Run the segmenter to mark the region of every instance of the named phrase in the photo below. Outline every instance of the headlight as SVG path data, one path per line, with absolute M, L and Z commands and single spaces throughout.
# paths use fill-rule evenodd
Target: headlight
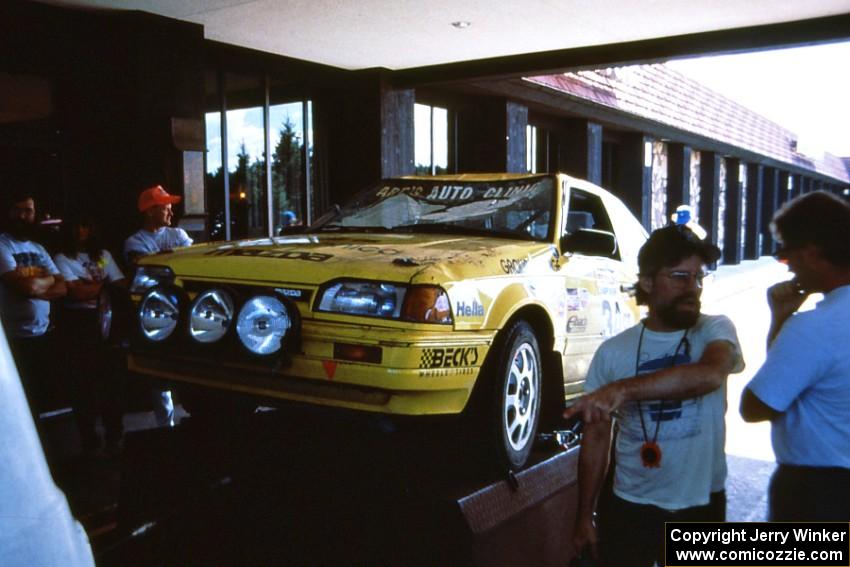
M 173 333 L 178 324 L 180 305 L 177 295 L 162 288 L 153 288 L 143 298 L 139 307 L 139 325 L 144 336 L 149 340 L 156 342 L 161 342 L 169 338 Z
M 194 340 L 206 344 L 216 342 L 226 335 L 234 316 L 234 306 L 233 301 L 228 293 L 219 289 L 212 289 L 199 294 L 191 305 L 188 321 L 189 334 Z
M 446 292 L 438 286 L 426 285 L 415 285 L 410 288 L 406 296 L 402 312 L 402 319 L 415 322 L 446 324 L 452 324 L 452 316 L 450 303 Z
M 318 309 L 322 311 L 352 315 L 360 315 L 395 319 L 399 318 L 406 290 L 405 287 L 387 283 L 350 281 L 334 283 L 323 292 Z
M 426 285 L 418 285 L 406 286 L 380 282 L 346 281 L 332 284 L 323 291 L 317 310 L 321 311 L 352 315 L 368 316 L 422 323 L 452 324 L 452 315 L 449 300 L 445 291 L 440 286 Z
M 173 283 L 174 279 L 174 274 L 170 268 L 162 266 L 139 266 L 136 269 L 132 283 L 130 287 L 130 293 L 140 294 L 157 285 L 167 285 Z
M 284 339 L 293 325 L 292 320 L 286 307 L 281 300 L 271 295 L 260 295 L 250 298 L 240 309 L 236 324 L 237 336 L 246 349 L 255 354 L 265 356 L 276 354 L 282 349 Z

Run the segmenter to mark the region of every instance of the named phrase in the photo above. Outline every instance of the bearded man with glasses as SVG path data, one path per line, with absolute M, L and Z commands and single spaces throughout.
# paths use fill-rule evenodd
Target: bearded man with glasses
M 716 246 L 699 238 L 687 226 L 670 226 L 654 231 L 638 254 L 639 274 L 636 290 L 638 303 L 647 306 L 648 317 L 635 326 L 604 342 L 595 354 L 586 378 L 586 394 L 564 412 L 564 418 L 581 417 L 585 424 L 579 467 L 579 512 L 573 541 L 579 551 L 588 551 L 605 565 L 618 567 L 664 565 L 664 521 L 723 521 L 725 517 L 725 437 L 726 381 L 729 374 L 742 371 L 744 365 L 735 327 L 727 317 L 702 314 L 700 300 L 705 267 L 717 261 L 721 253 Z M 608 468 L 614 421 L 617 425 L 613 471 L 613 493 L 599 505 L 599 533 L 593 517 Z

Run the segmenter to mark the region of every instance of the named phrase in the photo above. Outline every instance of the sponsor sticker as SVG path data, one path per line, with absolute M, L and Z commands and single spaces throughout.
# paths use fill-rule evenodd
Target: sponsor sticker
M 514 197 L 518 197 L 523 195 L 528 194 L 534 190 L 535 184 L 526 184 L 509 187 L 492 187 L 486 190 L 484 194 L 485 199 L 495 198 L 496 199 L 505 199 Z
M 427 348 L 422 350 L 419 367 L 428 369 L 439 368 L 450 368 L 470 366 L 478 363 L 479 355 L 477 347 L 449 347 L 447 348 Z
M 401 254 L 401 250 L 394 248 L 388 248 L 380 246 L 353 244 L 345 244 L 340 247 L 343 249 L 358 251 L 366 254 L 389 255 L 397 255 Z
M 567 288 L 566 292 L 567 294 L 567 307 L 569 311 L 581 311 L 581 302 L 579 296 L 579 292 L 577 288 Z
M 484 307 L 474 299 L 471 303 L 460 301 L 456 303 L 455 313 L 457 317 L 484 317 Z
M 401 194 L 405 194 L 420 198 L 424 193 L 425 189 L 421 186 L 396 187 L 390 186 L 384 186 L 376 192 L 376 196 L 384 199 Z
M 474 188 L 467 186 L 446 185 L 444 186 L 436 186 L 432 188 L 430 193 L 425 197 L 429 200 L 446 201 L 454 201 L 467 200 L 472 198 L 474 194 Z
M 567 322 L 567 333 L 582 332 L 586 331 L 587 325 L 587 318 L 576 316 L 578 315 L 572 315 Z
M 502 270 L 507 274 L 519 274 L 523 272 L 528 262 L 528 258 L 522 258 L 520 259 L 502 259 L 500 263 Z
M 263 250 L 234 248 L 232 249 L 221 249 L 208 252 L 204 255 L 215 256 L 234 256 L 257 257 L 262 257 L 282 259 L 311 261 L 312 262 L 323 262 L 333 257 L 333 255 L 320 253 L 292 250 L 281 251 L 277 250 Z
M 277 292 L 293 301 L 309 301 L 311 293 L 310 290 L 307 290 L 295 288 L 274 288 Z

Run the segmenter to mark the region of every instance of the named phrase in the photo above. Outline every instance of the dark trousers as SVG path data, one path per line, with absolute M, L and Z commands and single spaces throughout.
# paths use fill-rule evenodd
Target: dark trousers
M 107 443 L 117 443 L 123 434 L 124 376 L 118 360 L 117 353 L 104 344 L 99 335 L 97 313 L 95 309 L 65 309 L 58 324 L 65 345 L 70 385 L 70 398 L 83 450 L 90 451 L 97 448 L 100 444 L 96 429 L 97 416 L 101 415 Z
M 821 467 L 811 467 L 779 464 L 771 479 L 769 489 L 769 521 L 831 521 L 846 522 L 850 521 L 850 469 Z
M 18 371 L 20 379 L 36 424 L 38 423 L 38 415 L 47 405 L 48 392 L 47 381 L 51 371 L 50 361 L 56 358 L 52 334 L 46 334 L 40 336 L 23 338 L 10 338 L 9 343 Z
M 9 344 L 29 406 L 45 455 L 49 463 L 55 463 L 57 453 L 52 445 L 43 424 L 39 418 L 39 414 L 49 407 L 50 389 L 47 384 L 53 370 L 51 361 L 56 359 L 55 345 L 51 332 L 40 336 L 23 338 L 9 338 Z
M 660 566 L 664 566 L 664 523 L 673 521 L 678 522 L 724 522 L 726 514 L 726 497 L 725 490 L 711 494 L 709 504 L 675 511 L 671 511 L 650 505 L 632 503 L 612 494 L 599 509 L 599 546 L 604 567 L 650 567 L 656 563 Z

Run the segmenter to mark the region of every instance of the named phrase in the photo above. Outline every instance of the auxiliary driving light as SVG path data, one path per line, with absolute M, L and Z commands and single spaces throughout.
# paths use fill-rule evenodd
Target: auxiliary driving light
M 283 342 L 293 325 L 292 319 L 283 301 L 271 295 L 259 295 L 248 299 L 239 311 L 236 326 L 237 334 L 244 347 L 253 354 L 267 356 L 278 353 L 282 348 Z
M 164 341 L 172 335 L 178 324 L 180 305 L 179 299 L 175 293 L 170 292 L 163 288 L 156 287 L 144 295 L 139 307 L 139 324 L 144 337 L 151 341 L 158 342 Z
M 216 342 L 226 335 L 234 318 L 234 302 L 226 291 L 219 289 L 210 289 L 198 295 L 191 305 L 188 321 L 189 336 L 200 343 L 207 344 Z

